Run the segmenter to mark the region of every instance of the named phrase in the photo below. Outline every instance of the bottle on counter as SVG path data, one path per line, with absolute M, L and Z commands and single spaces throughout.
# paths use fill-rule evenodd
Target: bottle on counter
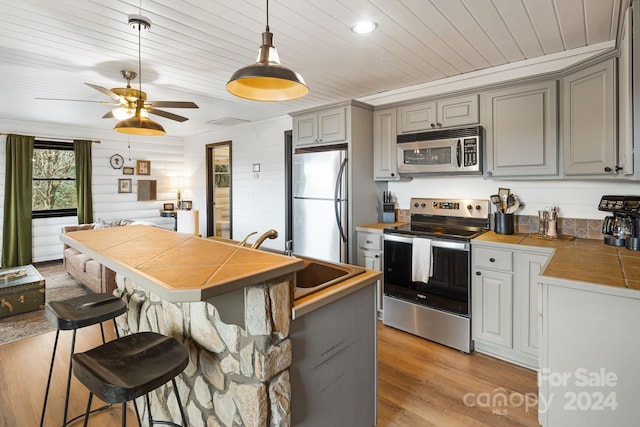
M 557 230 L 557 222 L 558 218 L 557 213 L 557 207 L 553 206 L 549 212 L 548 216 L 547 229 L 547 234 L 546 232 L 547 237 L 553 238 L 557 238 L 558 237 Z

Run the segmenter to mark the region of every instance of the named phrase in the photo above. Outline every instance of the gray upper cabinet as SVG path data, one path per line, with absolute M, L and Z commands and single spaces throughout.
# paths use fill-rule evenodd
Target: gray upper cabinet
M 615 71 L 614 60 L 611 59 L 566 76 L 561 80 L 562 100 L 562 113 L 561 117 L 563 144 L 563 159 L 564 173 L 568 176 L 576 175 L 585 176 L 610 175 L 617 176 L 618 172 L 615 117 Z
M 486 164 L 485 173 L 487 177 L 554 176 L 558 174 L 557 106 L 557 83 L 554 81 L 535 83 L 482 93 L 483 113 L 483 122 L 486 134 Z
M 309 113 L 293 117 L 293 143 L 295 146 L 341 142 L 346 141 L 346 114 L 345 107 L 338 107 L 334 108 L 330 108 L 324 111 Z
M 388 181 L 399 180 L 399 175 L 397 172 L 397 157 L 396 138 L 397 134 L 396 125 L 396 108 L 387 108 L 389 109 L 378 110 L 374 111 L 373 124 L 374 122 L 374 144 L 373 148 L 374 172 L 374 180 L 383 181 Z
M 407 133 L 438 128 L 468 125 L 479 123 L 479 114 L 478 95 L 475 94 L 439 100 L 418 103 L 402 106 L 398 108 L 398 133 Z

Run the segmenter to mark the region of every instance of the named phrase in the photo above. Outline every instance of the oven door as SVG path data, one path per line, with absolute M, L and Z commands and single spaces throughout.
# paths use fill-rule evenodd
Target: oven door
M 432 250 L 433 274 L 427 282 L 412 281 L 412 252 L 413 240 L 422 237 L 407 235 L 384 234 L 384 291 L 385 295 L 433 308 L 469 317 L 470 275 L 470 246 L 469 242 L 434 239 L 431 244 Z

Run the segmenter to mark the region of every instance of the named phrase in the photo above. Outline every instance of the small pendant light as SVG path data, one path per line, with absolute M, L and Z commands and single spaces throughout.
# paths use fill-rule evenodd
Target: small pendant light
M 167 133 L 162 126 L 148 117 L 144 104 L 144 99 L 138 98 L 136 102 L 135 116 L 118 122 L 114 128 L 118 132 L 128 134 L 155 136 L 159 136 Z M 140 34 L 143 26 L 145 30 L 151 27 L 151 23 L 149 19 L 140 15 L 129 15 L 129 24 L 138 30 L 138 55 L 139 69 L 138 74 L 139 80 L 140 92 L 142 95 L 141 62 L 141 38 Z
M 266 0 L 266 15 L 267 19 L 266 30 L 262 34 L 262 42 L 256 63 L 242 68 L 235 72 L 227 84 L 226 89 L 232 94 L 242 98 L 260 101 L 283 101 L 296 99 L 308 95 L 309 89 L 300 74 L 281 65 L 276 48 L 273 44 L 273 35 L 269 29 L 269 21 L 268 0 Z

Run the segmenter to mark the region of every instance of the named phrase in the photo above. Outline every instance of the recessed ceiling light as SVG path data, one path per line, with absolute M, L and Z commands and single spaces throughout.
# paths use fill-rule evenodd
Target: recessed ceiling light
M 351 27 L 352 31 L 358 34 L 365 34 L 369 33 L 373 31 L 377 28 L 378 24 L 372 21 L 360 21 Z

